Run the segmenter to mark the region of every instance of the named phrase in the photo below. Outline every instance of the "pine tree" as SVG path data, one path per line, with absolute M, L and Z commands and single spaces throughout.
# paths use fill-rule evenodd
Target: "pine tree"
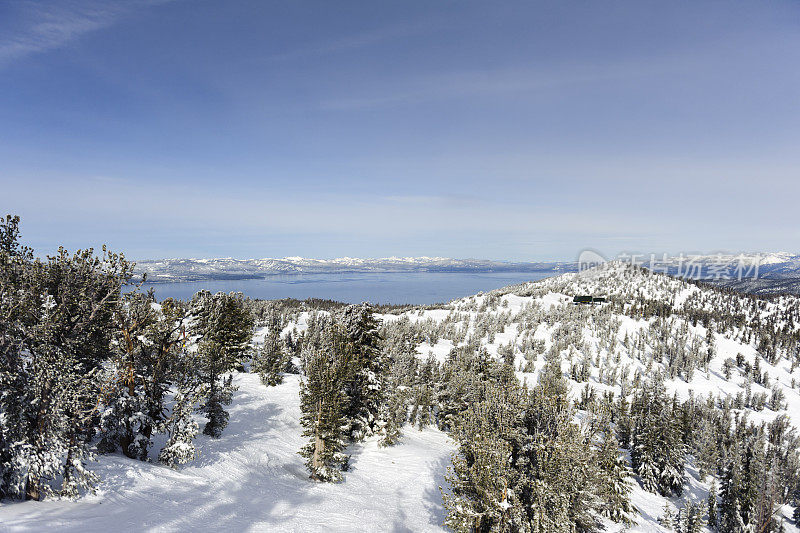
M 704 515 L 706 511 L 705 503 L 701 501 L 699 504 L 689 500 L 685 500 L 675 520 L 676 526 L 676 530 L 682 533 L 701 533 L 706 523 L 704 519 Z
M 340 318 L 350 344 L 352 372 L 345 390 L 348 400 L 346 415 L 348 420 L 347 433 L 351 440 L 358 441 L 379 431 L 387 422 L 380 417 L 387 399 L 387 376 L 389 368 L 389 362 L 382 352 L 381 341 L 379 333 L 379 321 L 375 318 L 373 309 L 366 304 L 346 306 Z
M 185 326 L 183 309 L 171 299 L 165 300 L 161 305 L 157 305 L 152 291 L 146 295 L 133 292 L 125 295 L 115 315 L 116 334 L 111 359 L 103 389 L 103 400 L 104 408 L 101 419 L 102 438 L 98 449 L 107 453 L 114 451 L 119 447 L 126 456 L 143 460 L 147 459 L 152 436 L 166 416 L 165 399 L 170 388 L 177 350 Z
M 449 511 L 446 524 L 457 531 L 504 531 L 523 530 L 528 521 L 525 502 L 515 490 L 520 483 L 520 473 L 515 467 L 515 458 L 519 453 L 520 438 L 517 434 L 522 423 L 525 396 L 516 383 L 512 373 L 512 379 L 499 384 L 488 384 L 484 398 L 463 412 L 458 418 L 459 452 L 453 459 L 452 470 L 448 478 L 452 493 L 444 495 L 445 506 Z
M 635 419 L 635 426 L 632 441 L 631 457 L 634 470 L 640 478 L 642 487 L 646 490 L 667 496 L 680 494 L 685 480 L 685 446 L 682 441 L 680 428 L 673 409 L 668 402 L 662 381 L 658 380 L 648 385 L 635 397 L 632 408 Z
M 206 395 L 199 411 L 205 414 L 208 420 L 203 430 L 203 434 L 216 438 L 220 437 L 229 420 L 229 414 L 223 407 L 230 404 L 235 388 L 232 384 L 232 375 L 222 376 L 226 372 L 231 371 L 236 359 L 226 357 L 224 349 L 221 345 L 212 340 L 205 340 L 198 346 L 198 359 L 201 370 L 201 378 L 206 386 Z
M 419 369 L 418 374 L 414 380 L 412 391 L 412 401 L 410 417 L 410 422 L 416 425 L 420 429 L 428 425 L 433 424 L 436 418 L 436 401 L 438 378 L 438 364 L 433 355 L 430 355 Z
M 305 429 L 303 435 L 311 440 L 299 453 L 307 459 L 306 465 L 310 472 L 311 480 L 335 482 L 342 480 L 341 472 L 347 468 L 348 456 L 343 452 L 346 445 L 347 414 L 348 400 L 345 389 L 352 376 L 352 345 L 345 334 L 338 325 L 333 325 L 325 331 L 325 335 L 319 346 L 308 345 L 304 348 L 303 361 L 304 379 L 301 383 L 300 395 L 302 416 L 301 422 Z
M 678 522 L 678 518 L 673 510 L 671 505 L 666 501 L 662 510 L 662 514 L 657 519 L 658 523 L 665 528 L 670 531 L 675 531 Z
M 194 443 L 195 438 L 199 431 L 199 427 L 192 416 L 198 404 L 205 395 L 202 384 L 195 370 L 197 354 L 189 351 L 182 344 L 179 358 L 174 368 L 173 384 L 176 390 L 172 410 L 169 416 L 163 420 L 160 430 L 168 435 L 168 439 L 159 453 L 158 461 L 173 468 L 191 461 L 196 458 L 198 453 Z
M 0 495 L 38 500 L 54 492 L 73 497 L 80 489 L 89 488 L 97 479 L 84 465 L 91 457 L 87 444 L 93 433 L 90 422 L 94 415 L 99 388 L 99 370 L 108 351 L 113 327 L 112 317 L 123 285 L 131 276 L 131 265 L 120 255 L 109 253 L 104 249 L 102 256 L 96 256 L 91 249 L 69 254 L 63 248 L 47 260 L 33 259 L 32 251 L 18 244 L 19 218 L 7 217 L 0 224 L 0 389 Z M 52 485 L 61 478 L 60 490 Z
M 633 523 L 632 516 L 637 512 L 630 502 L 630 494 L 632 490 L 631 481 L 632 473 L 620 451 L 609 424 L 603 429 L 602 441 L 597 452 L 603 486 L 601 493 L 604 504 L 600 513 L 618 523 L 629 525 Z
M 458 411 L 449 432 L 460 445 L 449 479 L 453 493 L 444 497 L 448 513 L 447 525 L 459 531 L 521 531 L 544 532 L 598 531 L 602 529 L 601 515 L 625 522 L 632 509 L 628 497 L 630 489 L 624 464 L 619 458 L 615 440 L 608 433 L 598 445 L 592 435 L 573 422 L 574 410 L 567 397 L 568 385 L 562 374 L 558 357 L 550 357 L 533 391 L 522 388 L 509 365 L 485 360 L 476 353 L 472 359 L 463 354 L 450 359 L 449 380 L 475 371 L 481 377 L 473 376 L 474 400 Z M 453 365 L 459 362 L 463 366 L 459 372 Z
M 250 343 L 254 321 L 251 313 L 241 293 L 219 293 L 212 295 L 207 291 L 199 291 L 192 300 L 192 311 L 195 318 L 194 333 L 199 336 L 198 349 L 198 371 L 207 395 L 200 409 L 209 418 L 203 430 L 204 434 L 216 438 L 220 436 L 228 421 L 228 414 L 223 407 L 231 402 L 232 394 L 235 389 L 232 384 L 232 375 L 225 376 L 239 364 Z
M 263 384 L 267 386 L 275 386 L 283 382 L 283 375 L 289 358 L 286 352 L 278 331 L 270 329 L 265 338 L 263 346 L 257 352 L 254 358 L 252 368 L 254 372 L 258 373 Z
M 707 501 L 708 526 L 713 530 L 717 530 L 718 525 L 717 490 L 718 492 L 716 481 L 712 481 L 709 491 Z
M 745 519 L 742 515 L 743 468 L 738 450 L 735 450 L 725 468 L 721 482 L 720 491 L 719 514 L 718 528 L 721 533 L 737 533 L 745 530 L 746 524 Z

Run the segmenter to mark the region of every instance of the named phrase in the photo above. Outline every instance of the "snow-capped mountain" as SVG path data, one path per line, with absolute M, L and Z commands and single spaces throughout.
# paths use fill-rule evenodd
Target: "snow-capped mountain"
M 220 279 L 257 279 L 276 274 L 305 274 L 328 273 L 373 272 L 553 272 L 554 274 L 573 271 L 577 268 L 577 264 L 572 262 L 509 262 L 474 259 L 455 259 L 439 257 L 394 257 L 371 259 L 356 258 L 316 259 L 297 257 L 287 257 L 280 259 L 267 258 L 261 259 L 235 259 L 231 258 L 142 260 L 137 262 L 137 275 L 146 274 L 148 282 L 166 282 Z
M 766 294 L 789 293 L 800 294 L 800 255 L 786 252 L 774 253 L 748 253 L 684 254 L 664 258 L 653 255 L 631 256 L 626 259 L 657 272 L 667 273 L 674 276 L 705 281 L 742 292 L 757 294 Z
M 441 257 L 395 257 L 368 259 L 358 258 L 317 259 L 298 257 L 251 259 L 217 258 L 211 259 L 180 259 L 142 260 L 137 262 L 136 273 L 139 278 L 145 273 L 149 283 L 237 279 L 259 279 L 272 275 L 293 274 L 423 272 L 526 272 L 555 275 L 579 270 L 586 265 L 606 262 L 605 257 L 591 253 L 592 260 L 587 264 L 583 255 L 576 261 L 513 262 L 473 259 L 456 259 Z M 726 253 L 711 254 L 682 254 L 675 256 L 651 254 L 631 254 L 618 256 L 619 260 L 678 277 L 702 280 L 739 291 L 757 294 L 800 293 L 800 255 L 786 252 L 766 253 Z

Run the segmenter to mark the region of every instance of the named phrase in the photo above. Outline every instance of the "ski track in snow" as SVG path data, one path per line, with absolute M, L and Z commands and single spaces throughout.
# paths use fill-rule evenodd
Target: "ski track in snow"
M 303 458 L 296 453 L 307 441 L 301 436 L 298 375 L 288 375 L 284 384 L 267 389 L 255 374 L 237 374 L 235 381 L 239 388 L 229 409 L 231 421 L 218 441 L 199 434 L 197 441 L 201 454 L 196 461 L 175 471 L 155 463 L 142 463 L 118 454 L 102 457 L 92 467 L 102 478 L 97 494 L 74 501 L 14 502 L 0 504 L 0 531 L 72 531 L 76 532 L 151 531 L 441 531 L 445 515 L 439 486 L 447 486 L 444 477 L 454 445 L 444 433 L 430 427 L 422 431 L 406 426 L 401 442 L 392 447 L 380 448 L 375 439 L 349 447 L 351 467 L 341 484 L 326 484 L 309 481 Z

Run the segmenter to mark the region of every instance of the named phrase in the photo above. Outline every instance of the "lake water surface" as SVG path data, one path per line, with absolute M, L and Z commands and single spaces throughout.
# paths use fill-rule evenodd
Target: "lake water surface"
M 549 272 L 536 272 L 465 273 L 461 272 L 367 273 L 346 273 L 271 275 L 263 279 L 235 280 L 216 280 L 189 282 L 146 284 L 143 289 L 153 288 L 159 301 L 168 297 L 187 299 L 202 288 L 213 292 L 224 292 L 239 291 L 252 298 L 267 299 L 295 298 L 300 299 L 313 298 L 330 299 L 350 303 L 370 302 L 377 304 L 430 304 L 444 302 L 474 294 L 528 281 L 532 281 L 555 275 Z

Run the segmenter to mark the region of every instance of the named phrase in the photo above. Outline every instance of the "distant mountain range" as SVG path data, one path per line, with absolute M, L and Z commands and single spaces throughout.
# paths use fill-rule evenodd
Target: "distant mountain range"
M 649 256 L 643 259 L 642 265 L 653 270 L 667 273 L 674 276 L 701 280 L 741 292 L 764 295 L 769 294 L 787 293 L 800 294 L 800 255 L 785 252 L 776 253 L 718 254 L 681 256 L 652 261 Z
M 291 274 L 351 273 L 436 272 L 550 272 L 555 274 L 577 271 L 577 262 L 508 262 L 473 259 L 456 259 L 437 257 L 394 257 L 373 259 L 343 258 L 326 260 L 297 257 L 287 257 L 280 259 L 236 259 L 230 258 L 208 259 L 171 259 L 138 261 L 136 267 L 137 275 L 146 274 L 148 282 L 167 282 L 234 279 L 260 279 L 270 275 Z
M 587 262 L 604 262 L 604 258 L 590 252 L 582 254 L 578 262 L 513 262 L 471 259 L 457 259 L 438 257 L 394 257 L 371 259 L 354 258 L 316 259 L 297 257 L 250 259 L 219 258 L 213 259 L 167 259 L 138 261 L 136 267 L 137 279 L 146 274 L 147 281 L 153 283 L 242 279 L 262 279 L 272 275 L 340 273 L 479 272 L 522 272 L 558 274 L 577 271 Z M 633 262 L 650 269 L 675 276 L 702 280 L 739 291 L 758 294 L 768 294 L 784 292 L 800 294 L 800 255 L 783 252 L 778 253 L 685 255 L 668 257 L 651 255 L 619 256 L 619 260 Z

